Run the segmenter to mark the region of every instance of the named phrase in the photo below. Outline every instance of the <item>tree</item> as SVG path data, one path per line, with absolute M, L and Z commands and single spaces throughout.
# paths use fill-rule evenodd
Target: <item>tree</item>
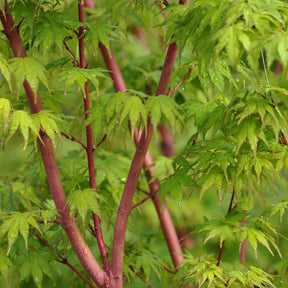
M 0 231 L 1 246 L 0 271 L 3 285 L 10 287 L 65 285 L 80 287 L 202 287 L 287 287 L 287 259 L 285 255 L 285 212 L 288 206 L 286 197 L 287 115 L 286 87 L 288 6 L 285 1 L 244 0 L 200 1 L 95 1 L 90 0 L 68 1 L 6 1 L 0 0 L 0 18 L 2 25 L 0 64 L 0 131 L 2 149 L 8 160 L 17 159 L 16 165 L 11 167 L 2 159 Z

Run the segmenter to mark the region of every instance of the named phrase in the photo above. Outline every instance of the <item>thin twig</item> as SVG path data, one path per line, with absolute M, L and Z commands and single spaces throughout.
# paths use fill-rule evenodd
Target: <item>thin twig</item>
M 136 204 L 131 207 L 131 211 L 132 210 L 137 207 L 144 203 L 145 202 L 153 196 L 151 195 L 147 197 L 143 199 L 143 200 Z
M 91 287 L 94 288 L 98 288 L 92 284 L 83 274 L 79 271 L 69 262 L 67 258 L 61 257 L 61 261 L 60 259 L 56 259 L 57 262 L 61 263 L 66 265 L 72 270 L 81 278 Z
M 149 195 L 151 194 L 147 191 L 139 187 L 136 187 L 137 190 L 147 195 Z
M 224 239 L 221 244 L 221 245 L 218 256 L 217 266 L 221 265 L 220 264 L 221 259 L 223 250 L 224 249 L 225 239 Z M 230 204 L 228 209 L 228 213 L 229 215 L 232 209 L 233 202 L 235 194 L 235 190 L 234 189 L 231 197 Z
M 63 132 L 61 132 L 61 135 L 70 140 L 78 143 L 86 150 L 87 150 L 87 149 L 86 145 L 79 140 L 73 136 L 71 135 L 69 136 Z
M 48 222 L 47 220 L 46 223 L 51 223 L 61 225 L 61 223 L 59 221 L 55 220 L 49 220 Z M 44 224 L 45 222 L 45 221 L 38 221 L 39 224 Z
M 195 66 L 195 64 L 193 64 L 189 69 L 188 71 L 183 78 L 176 86 L 171 92 L 170 91 L 168 95 L 169 97 L 173 96 L 176 91 L 185 80 L 192 71 Z
M 72 39 L 71 35 L 70 37 L 66 37 L 63 41 L 63 43 L 66 49 L 72 56 L 75 60 L 77 64 L 77 67 L 80 67 L 80 64 L 76 56 L 73 52 L 69 47 L 67 43 L 66 44 L 66 40 Z
M 97 143 L 96 147 L 93 148 L 93 150 L 95 150 L 106 140 L 107 136 L 107 134 L 105 134 L 98 144 Z
M 69 262 L 67 258 L 61 255 L 58 256 L 62 259 L 56 259 L 56 261 L 66 265 L 68 266 L 80 277 L 88 284 L 93 288 L 96 288 L 96 286 L 95 286 L 82 274 Z M 36 238 L 42 242 L 45 246 L 50 247 L 51 247 L 49 243 L 44 239 L 40 236 L 36 234 L 34 234 Z
M 134 268 L 131 266 L 129 266 L 130 270 L 136 274 L 148 287 L 153 288 L 153 286 L 146 281 L 138 272 L 135 272 Z
M 45 246 L 50 247 L 50 244 L 45 240 L 43 238 L 36 234 L 34 234 L 37 239 L 38 237 L 38 241 L 39 239 Z

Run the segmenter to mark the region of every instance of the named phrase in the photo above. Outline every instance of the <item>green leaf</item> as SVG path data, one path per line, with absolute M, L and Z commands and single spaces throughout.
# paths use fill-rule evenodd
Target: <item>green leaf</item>
M 62 73 L 61 74 L 61 79 L 65 81 L 65 89 L 64 94 L 65 96 L 67 92 L 69 87 L 75 82 L 82 90 L 84 97 L 86 97 L 85 90 L 85 83 L 89 81 L 91 82 L 97 91 L 99 85 L 99 81 L 98 78 L 102 77 L 102 78 L 107 76 L 103 73 L 108 71 L 99 68 L 89 69 L 75 67 L 67 69 L 63 69 Z
M 6 142 L 12 137 L 18 128 L 20 128 L 20 130 L 24 139 L 24 145 L 23 150 L 25 150 L 28 144 L 29 133 L 29 129 L 31 131 L 34 137 L 39 137 L 39 125 L 35 124 L 35 123 L 27 112 L 22 110 L 17 110 L 12 113 L 9 120 L 10 120 L 9 129 L 9 134 L 7 139 Z
M 42 286 L 43 276 L 43 272 L 41 268 L 38 264 L 34 262 L 32 267 L 31 268 L 31 274 L 35 283 L 38 288 L 41 288 Z
M 288 50 L 287 52 L 288 42 L 286 38 L 288 36 L 286 35 L 281 37 L 281 39 L 278 45 L 278 52 L 280 56 L 280 58 L 284 66 L 287 66 L 288 64 Z
M 11 77 L 11 72 L 9 66 L 9 64 L 7 60 L 3 54 L 1 52 L 0 54 L 0 71 L 3 76 L 6 80 L 9 86 L 11 92 L 12 92 Z M 0 4 L 1 6 L 1 2 Z
M 37 287 L 41 288 L 42 286 L 43 278 L 43 274 L 45 274 L 54 282 L 54 286 L 56 285 L 51 267 L 51 263 L 54 263 L 51 260 L 55 257 L 51 257 L 50 252 L 45 251 L 45 249 L 42 249 L 39 251 L 31 252 L 33 251 L 29 250 L 29 253 L 26 254 L 25 260 L 20 269 L 20 281 L 29 280 L 29 277 L 32 276 L 33 280 Z M 52 267 L 55 268 L 57 267 Z
M 85 225 L 86 217 L 88 210 L 90 210 L 94 213 L 99 215 L 101 213 L 100 212 L 97 199 L 99 199 L 99 194 L 95 192 L 95 190 L 88 188 L 87 189 L 81 190 L 77 190 L 71 193 L 67 198 L 67 203 L 70 207 L 70 213 L 72 217 L 77 211 L 79 215 L 82 220 L 83 224 L 84 227 Z
M 8 281 L 11 276 L 11 272 L 16 269 L 16 268 L 8 257 L 5 256 L 5 253 L 2 249 L 0 252 L 0 274 L 1 276 L 5 281 L 8 287 L 9 283 Z
M 150 113 L 152 123 L 155 129 L 160 122 L 161 116 L 164 116 L 166 120 L 170 125 L 173 128 L 176 124 L 176 119 L 180 119 L 181 121 L 181 111 L 182 111 L 179 105 L 172 98 L 165 95 L 160 95 L 158 96 L 148 97 L 146 104 L 147 109 Z
M 272 204 L 271 210 L 270 213 L 270 217 L 271 217 L 276 214 L 279 213 L 281 222 L 282 222 L 282 219 L 284 214 L 288 208 L 288 200 L 286 199 L 283 200 L 275 204 Z
M 19 213 L 21 212 L 15 212 L 15 213 L 5 216 L 3 222 L 0 227 L 0 238 L 2 238 L 7 232 L 8 240 L 8 250 L 7 254 L 9 255 L 12 247 L 18 237 L 20 231 L 21 236 L 23 237 L 25 241 L 26 249 L 28 249 L 28 243 L 29 225 L 31 225 L 35 228 L 41 233 L 42 233 L 35 219 L 35 217 L 40 217 L 34 212 L 33 214 L 29 212 Z
M 130 97 L 126 99 L 123 105 L 123 110 L 121 111 L 120 118 L 120 126 L 127 115 L 131 125 L 132 138 L 134 135 L 134 127 L 138 126 L 137 123 L 139 123 L 141 119 L 144 126 L 146 129 L 147 121 L 147 112 L 145 106 L 142 102 L 140 98 L 135 96 L 130 96 Z
M 55 133 L 59 135 L 61 134 L 61 132 L 58 125 L 57 126 L 57 122 L 60 123 L 64 121 L 59 117 L 48 110 L 42 110 L 38 113 L 36 113 L 32 115 L 33 119 L 34 122 L 37 127 L 42 127 L 44 130 L 54 143 L 55 143 Z
M 45 85 L 48 90 L 49 91 L 50 91 L 46 74 L 46 71 L 44 65 L 38 60 L 34 58 L 28 57 L 23 58 L 17 57 L 9 60 L 13 71 L 16 77 L 18 89 L 22 86 L 25 79 L 26 79 L 34 93 L 35 101 L 36 103 L 37 96 L 37 92 L 39 84 L 39 80 L 40 81 Z
M 9 100 L 5 98 L 0 98 L 0 131 L 1 133 L 5 133 L 8 131 L 9 127 L 8 122 L 9 124 L 9 116 L 12 110 L 12 108 L 11 104 Z

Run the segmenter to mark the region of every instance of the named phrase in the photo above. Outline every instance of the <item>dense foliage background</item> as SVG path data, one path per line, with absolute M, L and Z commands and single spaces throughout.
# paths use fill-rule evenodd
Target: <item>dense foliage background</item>
M 288 6 L 286 1 L 269 0 L 157 1 L 142 0 L 70 1 L 0 0 L 1 35 L 0 44 L 0 287 L 9 287 L 141 287 L 288 287 L 287 214 L 287 122 Z

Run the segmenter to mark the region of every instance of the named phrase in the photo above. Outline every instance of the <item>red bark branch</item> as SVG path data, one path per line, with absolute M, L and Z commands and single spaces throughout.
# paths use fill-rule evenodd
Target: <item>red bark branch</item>
M 79 140 L 73 136 L 71 135 L 69 136 L 63 132 L 61 132 L 61 135 L 70 140 L 78 143 L 79 144 L 86 150 L 87 148 L 84 143 L 83 143 Z
M 80 262 L 96 284 L 100 286 L 105 283 L 106 274 L 102 269 L 94 257 L 86 243 L 73 217 L 70 217 L 70 210 L 68 205 L 66 205 L 67 201 L 60 177 L 52 145 L 51 140 L 45 133 L 45 131 L 41 131 L 42 139 L 38 139 L 38 144 L 39 144 L 43 162 L 45 169 L 49 186 L 59 215 L 61 223 Z M 9 11 L 9 7 L 7 1 L 5 1 L 4 10 L 0 10 L 0 19 L 11 48 L 15 57 L 26 57 L 26 53 L 21 39 L 19 33 L 18 29 L 14 24 L 14 19 Z M 23 84 L 31 111 L 31 113 L 38 113 L 43 109 L 39 94 L 39 92 L 35 101 L 34 93 L 26 79 Z
M 137 153 L 139 154 L 139 147 L 144 144 L 137 140 L 139 139 L 137 131 L 136 131 L 134 139 L 137 149 L 136 153 L 134 157 L 128 177 L 133 171 L 133 182 L 131 179 L 127 179 L 126 185 L 123 194 L 132 193 L 128 196 L 124 196 L 127 198 L 122 199 L 119 210 L 121 217 L 117 217 L 118 223 L 116 221 L 117 232 L 115 228 L 113 248 L 112 267 L 113 276 L 116 277 L 119 287 L 122 287 L 122 272 L 123 256 L 125 235 L 128 218 L 130 211 L 133 197 L 140 171 L 136 172 L 135 168 L 140 169 L 139 162 L 134 161 Z M 175 268 L 183 261 L 182 250 L 172 220 L 165 202 L 161 206 L 160 197 L 155 197 L 160 185 L 150 185 L 150 191 L 151 195 L 154 195 L 153 199 L 166 240 Z M 110 74 L 116 91 L 126 91 L 127 89 L 121 72 L 116 61 L 113 51 L 109 52 L 105 46 L 99 42 L 99 46 L 105 61 L 107 68 L 111 71 Z M 157 91 L 157 95 L 166 94 L 168 89 L 170 80 L 178 50 L 176 44 L 172 43 L 168 49 L 167 55 Z M 153 176 L 153 170 L 150 170 L 153 162 L 148 150 L 145 157 L 145 167 L 149 167 L 148 174 L 151 180 Z M 85 6 L 95 10 L 94 4 L 92 0 L 84 0 Z M 137 155 L 138 160 L 142 162 L 143 153 L 142 155 Z M 139 131 L 140 136 L 143 131 Z M 135 167 L 137 163 L 139 167 Z M 114 256 L 116 252 L 118 256 Z M 115 259 L 120 259 L 120 262 Z
M 123 262 L 125 241 L 125 237 L 128 221 L 129 216 L 136 187 L 144 161 L 147 150 L 153 134 L 153 125 L 149 117 L 147 125 L 147 128 L 142 134 L 136 149 L 132 162 L 125 186 L 121 200 L 119 208 L 115 225 L 113 244 L 112 253 L 112 263 L 111 268 L 113 276 L 115 280 L 116 287 L 122 287 Z
M 87 140 L 86 151 L 88 162 L 89 173 L 90 187 L 96 191 L 96 183 L 95 170 L 94 155 L 93 140 L 92 125 L 90 124 L 86 126 L 86 138 Z M 95 234 L 100 252 L 102 259 L 105 271 L 108 272 L 110 271 L 110 267 L 108 255 L 103 238 L 101 226 L 101 222 L 99 216 L 93 213 L 94 228 Z M 86 67 L 84 45 L 84 38 L 85 26 L 79 27 L 79 33 L 78 38 L 79 48 L 80 68 L 85 69 Z M 88 119 L 90 115 L 89 111 L 90 109 L 90 103 L 88 87 L 88 83 L 86 81 L 85 86 L 85 94 L 83 98 L 84 104 L 85 115 L 85 119 Z M 84 23 L 84 1 L 78 1 L 78 15 L 80 23 Z
M 149 196 L 145 198 L 136 204 L 131 207 L 131 211 L 132 210 L 136 208 L 141 205 L 149 199 L 151 198 L 151 195 L 149 195 Z

